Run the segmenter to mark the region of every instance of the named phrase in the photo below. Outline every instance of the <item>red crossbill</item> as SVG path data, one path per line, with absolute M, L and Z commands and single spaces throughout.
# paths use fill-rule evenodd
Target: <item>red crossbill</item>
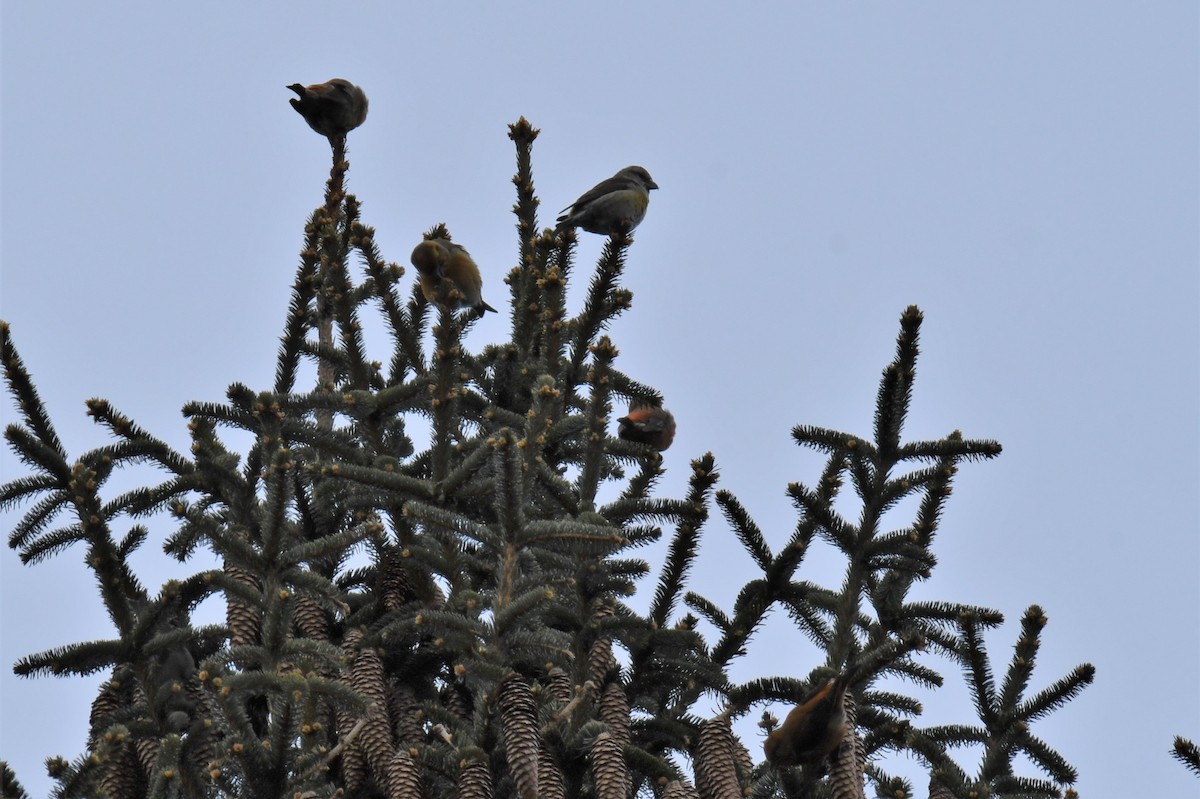
M 622 230 L 626 232 L 636 227 L 645 215 L 649 200 L 649 191 L 659 188 L 646 169 L 640 166 L 628 166 L 590 189 L 569 206 L 557 220 L 556 232 L 569 227 L 580 227 L 593 233 L 612 235 Z
M 452 309 L 471 308 L 481 313 L 496 310 L 482 299 L 482 280 L 479 268 L 468 252 L 461 246 L 446 239 L 437 238 L 424 240 L 415 247 L 411 256 L 411 262 L 417 269 L 422 293 L 430 303 L 448 303 Z M 456 290 L 459 296 L 455 298 L 450 297 L 451 290 Z
M 313 130 L 328 137 L 343 135 L 362 124 L 368 113 L 368 100 L 362 89 L 342 78 L 334 78 L 322 83 L 306 86 L 296 83 L 287 87 L 300 96 L 289 100 L 292 106 L 305 120 Z
M 648 444 L 661 452 L 669 448 L 676 433 L 676 424 L 672 414 L 663 408 L 642 404 L 636 402 L 631 405 L 627 415 L 618 419 L 618 435 L 621 439 Z
M 821 763 L 840 746 L 847 732 L 847 722 L 843 702 L 847 686 L 845 674 L 830 679 L 810 694 L 790 712 L 782 724 L 768 735 L 764 744 L 764 751 L 768 761 L 780 768 L 798 765 L 814 766 Z

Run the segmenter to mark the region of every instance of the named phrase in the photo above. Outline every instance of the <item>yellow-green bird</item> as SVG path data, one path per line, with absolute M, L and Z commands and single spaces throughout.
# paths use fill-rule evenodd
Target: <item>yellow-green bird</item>
M 622 230 L 627 232 L 636 227 L 645 216 L 649 200 L 649 191 L 659 188 L 645 168 L 634 165 L 621 170 L 584 193 L 557 218 L 556 233 L 568 227 L 579 227 L 590 232 L 612 236 Z
M 430 303 L 447 305 L 453 309 L 470 308 L 480 313 L 497 311 L 482 299 L 482 277 L 478 266 L 465 248 L 446 239 L 435 238 L 424 240 L 415 247 L 411 256 L 411 262 L 417 268 L 422 294 Z

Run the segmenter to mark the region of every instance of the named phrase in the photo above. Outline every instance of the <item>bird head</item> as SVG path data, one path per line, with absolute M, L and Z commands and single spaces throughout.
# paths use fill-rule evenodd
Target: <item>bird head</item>
M 618 177 L 623 177 L 631 181 L 639 184 L 645 187 L 648 191 L 659 188 L 645 168 L 637 165 L 632 165 L 623 169 L 618 173 Z

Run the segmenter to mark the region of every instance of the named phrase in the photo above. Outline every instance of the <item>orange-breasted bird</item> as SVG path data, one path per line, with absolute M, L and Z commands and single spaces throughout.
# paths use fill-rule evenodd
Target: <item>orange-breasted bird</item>
M 344 135 L 364 122 L 368 111 L 368 99 L 361 88 L 342 78 L 334 78 L 322 83 L 306 86 L 296 83 L 287 87 L 297 94 L 299 98 L 292 98 L 288 101 L 313 130 L 328 137 Z
M 618 437 L 625 440 L 649 444 L 659 451 L 665 451 L 672 444 L 676 430 L 676 424 L 672 414 L 664 408 L 633 402 L 627 415 L 618 419 Z
M 481 314 L 487 311 L 497 311 L 482 299 L 482 277 L 478 266 L 465 248 L 446 239 L 435 238 L 424 240 L 415 247 L 411 256 L 411 262 L 417 269 L 422 292 L 428 302 L 447 304 L 453 309 L 472 308 Z M 456 290 L 459 296 L 453 299 L 450 295 L 452 290 Z
M 768 735 L 764 744 L 764 751 L 768 761 L 780 768 L 798 765 L 814 766 L 821 763 L 839 747 L 846 734 L 847 722 L 843 703 L 848 681 L 845 673 L 830 679 L 810 694 L 788 714 L 783 723 Z
M 645 168 L 635 165 L 626 167 L 584 193 L 557 218 L 556 232 L 569 227 L 579 227 L 590 232 L 606 235 L 613 235 L 622 230 L 627 232 L 637 226 L 644 217 L 649 201 L 649 191 L 659 188 Z

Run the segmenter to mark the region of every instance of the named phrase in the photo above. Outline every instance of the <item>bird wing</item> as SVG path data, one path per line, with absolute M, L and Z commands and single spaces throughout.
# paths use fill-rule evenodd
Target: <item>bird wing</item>
M 452 254 L 460 252 L 470 257 L 470 253 L 461 245 L 446 239 L 434 239 L 440 244 L 449 250 Z
M 607 194 L 632 187 L 631 181 L 624 177 L 613 176 L 601 182 L 586 192 L 573 203 L 562 210 L 566 211 L 579 209 Z
M 648 432 L 660 432 L 664 430 L 666 426 L 666 418 L 661 416 L 652 416 L 644 421 L 642 424 L 644 430 Z

